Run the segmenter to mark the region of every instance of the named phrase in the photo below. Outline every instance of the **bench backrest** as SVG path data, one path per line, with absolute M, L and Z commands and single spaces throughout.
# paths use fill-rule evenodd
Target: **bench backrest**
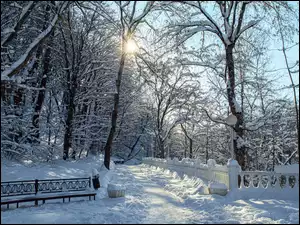
M 28 180 L 17 181 L 13 181 L 1 182 L 1 197 L 12 196 L 24 195 L 28 195 L 40 193 L 52 193 L 61 192 L 78 191 L 82 191 L 86 190 L 91 187 L 90 177 L 86 178 L 80 178 L 60 179 Z

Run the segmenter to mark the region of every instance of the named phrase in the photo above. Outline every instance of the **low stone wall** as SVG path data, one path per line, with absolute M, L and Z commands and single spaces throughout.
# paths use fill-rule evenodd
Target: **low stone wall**
M 196 177 L 212 182 L 225 184 L 230 192 L 237 198 L 245 199 L 254 198 L 258 198 L 292 200 L 299 200 L 299 173 L 282 173 L 259 171 L 241 171 L 241 168 L 236 160 L 229 159 L 226 166 L 216 164 L 214 160 L 209 160 L 207 164 L 201 163 L 199 159 L 184 159 L 180 161 L 176 158 L 172 159 L 165 159 L 146 157 L 148 158 L 143 158 L 143 163 L 177 172 L 179 176 L 183 177 L 184 174 Z M 242 183 L 238 186 L 238 177 L 240 176 Z
M 201 163 L 199 159 L 184 159 L 180 161 L 176 158 L 172 159 L 164 159 L 148 157 L 143 159 L 143 163 L 150 165 L 155 166 L 177 172 L 179 176 L 183 177 L 184 174 L 191 176 L 200 178 L 205 179 L 208 181 L 213 181 L 223 183 L 229 188 L 229 181 L 228 170 L 227 166 L 219 165 L 214 163 L 213 164 L 214 160 L 210 160 L 208 164 Z
M 295 200 L 299 200 L 299 174 L 295 173 L 278 173 L 274 172 L 254 171 L 242 171 L 238 173 L 241 178 L 241 184 L 238 190 L 240 196 L 245 199 L 254 198 L 271 198 L 276 199 Z

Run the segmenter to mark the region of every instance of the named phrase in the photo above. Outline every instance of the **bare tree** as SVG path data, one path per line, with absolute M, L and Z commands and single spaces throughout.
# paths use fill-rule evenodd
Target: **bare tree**
M 290 66 L 288 61 L 287 54 L 288 47 L 286 45 L 284 36 L 283 32 L 282 23 L 278 15 L 277 19 L 279 27 L 280 36 L 282 45 L 282 49 L 281 49 L 284 56 L 286 68 L 288 72 L 289 77 L 293 91 L 293 97 L 295 110 L 296 124 L 296 128 L 297 142 L 299 146 L 299 111 L 297 98 L 296 91 L 296 86 L 293 80 L 292 74 L 299 73 L 299 70 L 300 69 L 292 71 L 298 66 L 299 68 L 299 61 L 298 61 L 292 66 Z M 299 148 L 297 148 L 298 150 L 298 158 L 299 156 Z
M 142 12 L 138 16 L 136 13 L 137 1 L 134 1 L 132 4 L 128 1 L 123 4 L 121 0 L 118 4 L 120 12 L 120 21 L 122 26 L 121 31 L 121 56 L 119 65 L 119 69 L 117 74 L 116 85 L 116 92 L 114 96 L 114 105 L 112 113 L 111 122 L 111 128 L 104 149 L 105 153 L 104 162 L 105 167 L 109 170 L 110 161 L 110 157 L 113 140 L 115 134 L 117 122 L 119 102 L 121 86 L 122 78 L 123 71 L 127 54 L 125 50 L 126 43 L 131 39 L 134 34 L 138 25 L 141 23 L 144 18 L 150 11 L 153 8 L 154 2 L 147 2 L 147 3 Z
M 191 16 L 190 21 L 181 23 L 177 22 L 170 25 L 170 30 L 168 34 L 172 33 L 176 36 L 180 36 L 179 44 L 184 42 L 199 32 L 207 32 L 217 36 L 222 43 L 224 48 L 225 54 L 226 68 L 225 73 L 227 77 L 224 76 L 227 87 L 227 98 L 231 113 L 236 116 L 237 121 L 234 127 L 237 137 L 234 141 L 234 150 L 236 158 L 244 171 L 246 167 L 246 154 L 245 147 L 243 144 L 244 128 L 244 120 L 242 110 L 236 99 L 236 78 L 234 54 L 234 50 L 237 42 L 244 32 L 256 26 L 260 21 L 264 19 L 259 13 L 261 9 L 281 7 L 288 8 L 289 6 L 281 2 L 277 3 L 265 2 L 267 3 L 258 3 L 246 1 L 238 2 L 240 1 L 217 1 L 213 3 L 208 3 L 209 7 L 213 4 L 219 8 L 220 17 L 217 21 L 213 15 L 205 7 L 205 2 L 197 1 L 190 2 L 184 1 L 176 4 L 185 5 L 195 10 L 192 17 Z M 249 10 L 254 10 L 253 19 L 245 18 L 245 16 Z M 202 19 L 193 20 L 193 16 L 197 16 L 197 12 L 201 15 Z M 250 7 L 255 5 L 256 8 Z M 248 21 L 246 25 L 244 21 Z M 177 9 L 176 7 L 173 12 Z

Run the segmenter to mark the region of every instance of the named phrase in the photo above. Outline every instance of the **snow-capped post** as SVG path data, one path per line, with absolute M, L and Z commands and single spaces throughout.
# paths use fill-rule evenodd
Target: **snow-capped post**
M 98 190 L 96 189 L 100 188 L 99 173 L 96 169 L 93 169 L 92 172 L 92 180 L 94 189 Z
M 237 161 L 233 159 L 229 159 L 227 165 L 228 169 L 229 183 L 229 189 L 230 191 L 238 188 L 238 177 L 239 173 L 241 170 L 241 168 Z
M 207 164 L 207 165 L 209 169 L 209 175 L 210 181 L 215 181 L 215 174 L 214 169 L 216 165 L 216 161 L 213 159 L 208 159 Z

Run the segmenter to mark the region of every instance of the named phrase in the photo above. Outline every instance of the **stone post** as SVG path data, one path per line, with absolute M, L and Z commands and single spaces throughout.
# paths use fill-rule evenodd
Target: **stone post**
M 229 183 L 229 190 L 231 191 L 238 188 L 238 177 L 239 173 L 241 170 L 241 168 L 236 160 L 233 159 L 229 159 L 227 165 L 228 169 Z

